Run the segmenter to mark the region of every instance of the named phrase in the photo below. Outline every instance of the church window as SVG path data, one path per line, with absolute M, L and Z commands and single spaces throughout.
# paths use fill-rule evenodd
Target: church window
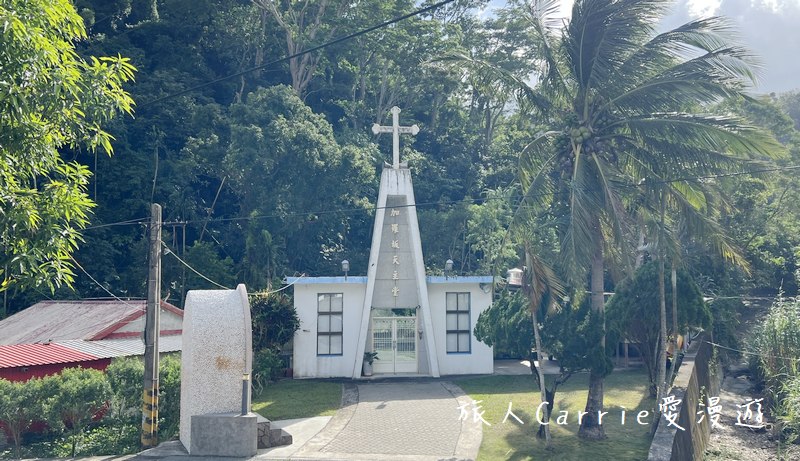
M 446 295 L 446 349 L 447 353 L 471 353 L 471 344 L 470 293 L 466 292 L 448 292 Z
M 343 293 L 320 293 L 318 297 L 317 347 L 317 355 L 343 355 Z

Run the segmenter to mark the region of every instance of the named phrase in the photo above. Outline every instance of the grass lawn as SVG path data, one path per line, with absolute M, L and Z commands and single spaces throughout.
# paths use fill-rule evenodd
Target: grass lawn
M 605 415 L 603 421 L 608 439 L 598 442 L 588 442 L 577 438 L 577 412 L 585 407 L 588 385 L 588 374 L 576 375 L 558 389 L 553 418 L 557 418 L 561 411 L 569 411 L 567 425 L 557 425 L 555 420 L 551 420 L 552 451 L 545 450 L 544 441 L 537 438 L 536 410 L 541 401 L 539 393 L 532 376 L 492 376 L 457 379 L 452 380 L 474 400 L 480 400 L 480 411 L 484 411 L 483 417 L 491 426 L 484 425 L 482 441 L 478 461 L 511 460 L 589 460 L 594 461 L 615 460 L 646 460 L 651 440 L 648 433 L 655 401 L 646 397 L 647 377 L 643 371 L 615 371 L 605 379 Z M 648 425 L 636 424 L 637 413 L 642 410 L 650 411 L 649 416 L 641 420 Z M 510 402 L 511 411 L 525 423 L 521 425 L 511 416 L 503 423 Z M 626 408 L 626 423 L 621 425 L 622 407 Z
M 284 379 L 267 385 L 261 393 L 253 396 L 252 403 L 252 410 L 272 421 L 319 416 L 331 416 L 341 407 L 342 387 L 340 383 L 325 381 Z

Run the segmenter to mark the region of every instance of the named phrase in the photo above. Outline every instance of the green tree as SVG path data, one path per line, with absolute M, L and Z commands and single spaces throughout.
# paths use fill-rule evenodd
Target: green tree
M 635 344 L 640 353 L 649 377 L 651 396 L 656 397 L 659 369 L 660 334 L 660 309 L 661 299 L 659 287 L 659 274 L 666 287 L 668 274 L 660 274 L 660 262 L 652 261 L 640 267 L 633 277 L 622 282 L 615 288 L 615 293 L 606 305 L 606 319 L 609 330 Z M 677 298 L 673 294 L 673 289 L 665 290 L 665 304 L 671 304 L 674 298 L 677 302 L 677 318 L 673 321 L 678 324 L 678 331 L 685 331 L 690 327 L 712 329 L 712 317 L 710 308 L 704 303 L 702 294 L 686 270 L 676 270 Z M 672 321 L 673 314 L 671 310 L 666 315 L 668 320 Z
M 58 152 L 62 149 L 101 149 L 110 154 L 112 137 L 102 126 L 118 112 L 131 113 L 133 101 L 121 86 L 133 78 L 134 68 L 125 57 L 108 57 L 83 59 L 76 55 L 74 41 L 86 38 L 83 20 L 68 0 L 4 0 L 0 5 L 0 73 L 0 111 L 3 115 L 0 119 L 0 292 L 15 287 L 45 286 L 52 290 L 63 284 L 72 284 L 74 277 L 70 257 L 81 241 L 80 230 L 87 225 L 92 202 L 87 195 L 88 168 L 75 161 L 65 161 Z
M 708 105 L 740 94 L 753 77 L 747 52 L 727 40 L 728 23 L 718 18 L 698 20 L 656 35 L 655 26 L 671 4 L 664 0 L 577 0 L 570 21 L 563 27 L 554 18 L 560 2 L 546 0 L 520 10 L 541 45 L 536 73 L 541 79 L 534 89 L 505 72 L 499 76 L 519 88 L 523 105 L 547 122 L 520 155 L 519 175 L 526 198 L 523 204 L 554 215 L 561 247 L 559 252 L 560 270 L 574 286 L 583 286 L 588 274 L 592 309 L 602 318 L 604 310 L 605 271 L 608 263 L 630 256 L 632 239 L 624 204 L 645 192 L 635 187 L 642 182 L 668 185 L 685 196 L 695 192 L 673 178 L 711 175 L 743 166 L 744 157 L 782 152 L 782 147 L 769 135 L 732 116 L 702 114 Z M 578 432 L 581 437 L 594 439 L 606 437 L 596 415 L 603 409 L 603 378 L 611 369 L 601 362 L 591 369 L 585 417 Z
M 261 392 L 267 382 L 277 377 L 284 365 L 279 353 L 282 346 L 291 340 L 301 325 L 291 297 L 279 292 L 262 292 L 251 294 L 249 298 L 252 313 L 254 362 L 253 360 L 253 384 L 257 392 Z
M 366 218 L 367 197 L 374 193 L 374 172 L 368 156 L 373 153 L 373 147 L 341 146 L 335 138 L 331 126 L 322 115 L 313 113 L 286 85 L 251 92 L 243 103 L 231 105 L 230 114 L 230 138 L 218 144 L 225 154 L 226 173 L 237 190 L 242 215 L 252 218 L 244 221 L 246 240 L 244 272 L 250 276 L 249 282 L 258 289 L 269 285 L 287 266 L 302 271 L 336 270 L 345 250 L 346 234 L 351 221 Z M 329 207 L 363 211 L 353 219 L 350 213 L 328 213 Z
M 277 349 L 281 347 L 292 339 L 299 328 L 300 322 L 290 296 L 280 293 L 261 292 L 249 295 L 252 314 L 253 330 L 253 349 L 257 350 L 266 348 Z
M 159 429 L 160 437 L 164 440 L 172 438 L 179 432 L 180 420 L 180 401 L 181 379 L 181 360 L 179 355 L 175 354 L 169 354 L 162 358 L 160 362 L 159 403 Z
M 75 456 L 77 447 L 80 442 L 85 431 L 107 403 L 112 396 L 112 389 L 103 372 L 91 369 L 77 368 L 65 368 L 60 374 L 45 378 L 43 385 L 49 394 L 46 402 L 49 425 L 62 430 L 69 436 L 71 447 L 71 457 Z
M 47 395 L 43 393 L 41 379 L 34 378 L 23 382 L 16 382 L 0 379 L 0 421 L 10 434 L 15 446 L 16 457 L 21 459 L 20 448 L 23 435 L 33 422 L 41 419 L 44 409 L 42 403 Z M 5 436 L 4 432 L 0 430 L 0 436 Z

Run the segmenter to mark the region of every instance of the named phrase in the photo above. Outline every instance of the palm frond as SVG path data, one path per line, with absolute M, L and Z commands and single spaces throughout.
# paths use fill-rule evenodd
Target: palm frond
M 543 87 L 555 93 L 566 90 L 567 86 L 559 68 L 560 61 L 558 56 L 556 31 L 561 27 L 561 20 L 558 16 L 561 4 L 560 0 L 534 0 L 528 4 L 529 19 L 535 37 L 539 42 L 539 50 L 541 54 L 541 63 L 543 68 L 539 70 L 544 78 L 540 81 Z
M 583 285 L 583 270 L 590 264 L 595 243 L 599 244 L 603 242 L 595 242 L 595 227 L 600 225 L 599 217 L 604 207 L 604 193 L 602 185 L 598 183 L 598 176 L 595 165 L 583 152 L 577 152 L 574 162 L 572 180 L 569 186 L 569 199 L 568 208 L 563 217 L 566 224 L 566 229 L 561 244 L 560 258 L 564 272 L 575 285 Z
M 459 64 L 466 67 L 469 71 L 482 73 L 491 77 L 510 91 L 516 94 L 517 99 L 531 104 L 543 113 L 547 113 L 552 107 L 551 101 L 532 88 L 525 79 L 487 61 L 473 57 L 461 52 L 450 52 L 438 57 L 430 62 Z
M 613 77 L 629 56 L 639 48 L 641 43 L 652 35 L 657 22 L 666 12 L 669 2 L 662 0 L 577 0 L 574 4 L 570 23 L 567 29 L 565 44 L 568 58 L 579 86 L 587 92 L 591 89 L 615 84 Z
M 535 306 L 546 315 L 557 313 L 561 306 L 560 301 L 566 294 L 566 290 L 560 279 L 555 272 L 546 262 L 531 251 L 530 247 L 526 246 L 527 284 L 529 288 L 532 301 L 532 307 Z M 538 319 L 543 319 L 543 317 L 537 312 Z
M 718 222 L 706 213 L 696 209 L 681 193 L 674 193 L 672 196 L 684 221 L 683 223 L 687 234 L 692 236 L 697 239 L 708 244 L 713 248 L 715 252 L 721 256 L 727 261 L 739 267 L 747 273 L 750 271 L 750 266 L 742 252 L 735 244 Z
M 634 136 L 642 139 L 651 138 L 666 140 L 673 140 L 697 146 L 697 148 L 713 152 L 724 152 L 740 156 L 759 156 L 771 158 L 780 158 L 785 156 L 787 149 L 766 131 L 745 123 L 737 117 L 672 112 L 674 113 L 655 113 L 639 116 L 633 116 L 614 122 L 610 126 L 623 128 Z

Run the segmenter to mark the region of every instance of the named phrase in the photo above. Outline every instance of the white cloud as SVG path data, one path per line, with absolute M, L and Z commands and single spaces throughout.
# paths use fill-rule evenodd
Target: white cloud
M 698 17 L 703 17 L 713 15 L 717 12 L 723 0 L 689 0 L 687 5 L 689 13 L 693 16 Z

